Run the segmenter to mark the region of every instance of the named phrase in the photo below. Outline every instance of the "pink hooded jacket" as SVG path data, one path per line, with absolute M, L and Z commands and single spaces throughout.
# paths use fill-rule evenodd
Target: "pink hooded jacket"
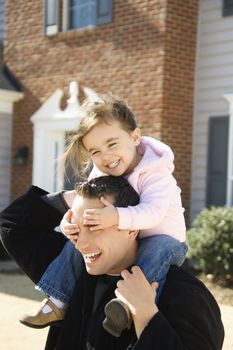
M 121 229 L 140 229 L 140 238 L 142 238 L 158 234 L 166 234 L 182 242 L 185 242 L 186 230 L 184 218 L 184 211 L 181 200 L 181 191 L 177 184 L 175 179 L 172 174 L 174 170 L 174 155 L 169 146 L 155 139 L 145 136 L 141 138 L 141 142 L 138 147 L 138 151 L 143 157 L 139 163 L 130 174 L 125 177 L 133 187 L 140 195 L 140 203 L 135 206 L 130 206 L 126 208 L 117 208 L 119 216 L 119 223 L 118 227 Z M 95 165 L 89 176 L 89 179 L 101 176 L 106 174 L 102 173 Z

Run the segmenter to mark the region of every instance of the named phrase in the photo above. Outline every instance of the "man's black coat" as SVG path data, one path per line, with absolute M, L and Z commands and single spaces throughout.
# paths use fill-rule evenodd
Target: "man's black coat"
M 113 296 L 116 281 L 105 276 L 91 276 L 85 273 L 80 277 L 64 321 L 62 327 L 51 327 L 49 333 L 46 345 L 46 350 L 71 350 L 75 349 L 82 350 L 124 350 L 128 349 L 145 350 L 221 350 L 224 336 L 224 331 L 218 306 L 212 295 L 200 281 L 180 268 L 172 267 L 168 274 L 165 286 L 162 293 L 158 307 L 159 311 L 152 319 L 144 330 L 139 340 L 137 340 L 133 327 L 119 338 L 115 338 L 107 333 L 102 326 L 104 315 L 103 309 L 106 302 Z M 40 198 L 47 192 L 35 187 L 31 187 L 28 192 L 15 201 L 0 214 L 0 229 L 2 242 L 9 253 L 22 269 L 36 284 L 51 261 L 57 256 L 64 246 L 66 239 L 63 235 L 54 231 L 54 227 L 58 226 L 63 215 Z M 105 293 L 99 301 L 93 313 L 93 308 L 95 289 L 99 283 L 106 283 Z

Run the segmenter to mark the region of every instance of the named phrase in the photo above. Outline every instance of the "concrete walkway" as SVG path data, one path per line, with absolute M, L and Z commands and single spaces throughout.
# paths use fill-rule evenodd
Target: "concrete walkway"
M 21 325 L 18 321 L 19 316 L 23 313 L 37 306 L 44 296 L 41 293 L 34 290 L 33 283 L 24 275 L 19 273 L 14 264 L 12 269 L 5 269 L 6 272 L 2 273 L 0 272 L 0 307 L 2 318 L 1 316 L 0 335 L 0 348 L 6 350 L 43 350 L 48 329 L 36 330 Z M 225 305 L 220 305 L 222 313 L 222 317 L 226 333 L 226 337 L 223 350 L 233 350 L 233 306 Z M 4 270 L 1 263 L 0 269 Z
M 18 320 L 20 315 L 38 305 L 42 297 L 40 293 L 34 290 L 32 282 L 25 276 L 21 274 L 5 274 L 0 273 L 0 304 L 1 316 L 0 335 L 0 348 L 6 350 L 40 350 L 44 349 L 45 342 L 48 329 L 37 330 L 23 326 Z

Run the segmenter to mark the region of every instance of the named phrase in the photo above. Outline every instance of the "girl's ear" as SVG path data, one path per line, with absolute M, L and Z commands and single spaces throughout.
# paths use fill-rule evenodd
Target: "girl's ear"
M 141 130 L 138 128 L 136 128 L 132 133 L 133 139 L 136 147 L 137 146 L 140 144 L 141 138 Z
M 129 237 L 131 240 L 135 240 L 137 237 L 139 233 L 139 230 L 130 230 L 129 233 Z

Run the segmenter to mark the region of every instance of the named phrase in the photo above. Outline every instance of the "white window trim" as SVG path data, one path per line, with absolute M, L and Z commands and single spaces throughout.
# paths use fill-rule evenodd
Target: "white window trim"
M 46 5 L 46 0 L 44 0 L 44 27 L 45 35 L 49 37 L 49 36 L 53 36 L 57 34 L 59 30 L 59 24 L 57 23 L 52 24 L 48 25 L 47 23 L 46 16 L 46 10 L 47 12 Z M 59 16 L 59 9 L 58 7 L 56 11 L 57 19 Z
M 63 19 L 62 28 L 64 32 L 67 31 L 68 31 L 69 25 L 69 12 L 70 0 L 63 0 Z

